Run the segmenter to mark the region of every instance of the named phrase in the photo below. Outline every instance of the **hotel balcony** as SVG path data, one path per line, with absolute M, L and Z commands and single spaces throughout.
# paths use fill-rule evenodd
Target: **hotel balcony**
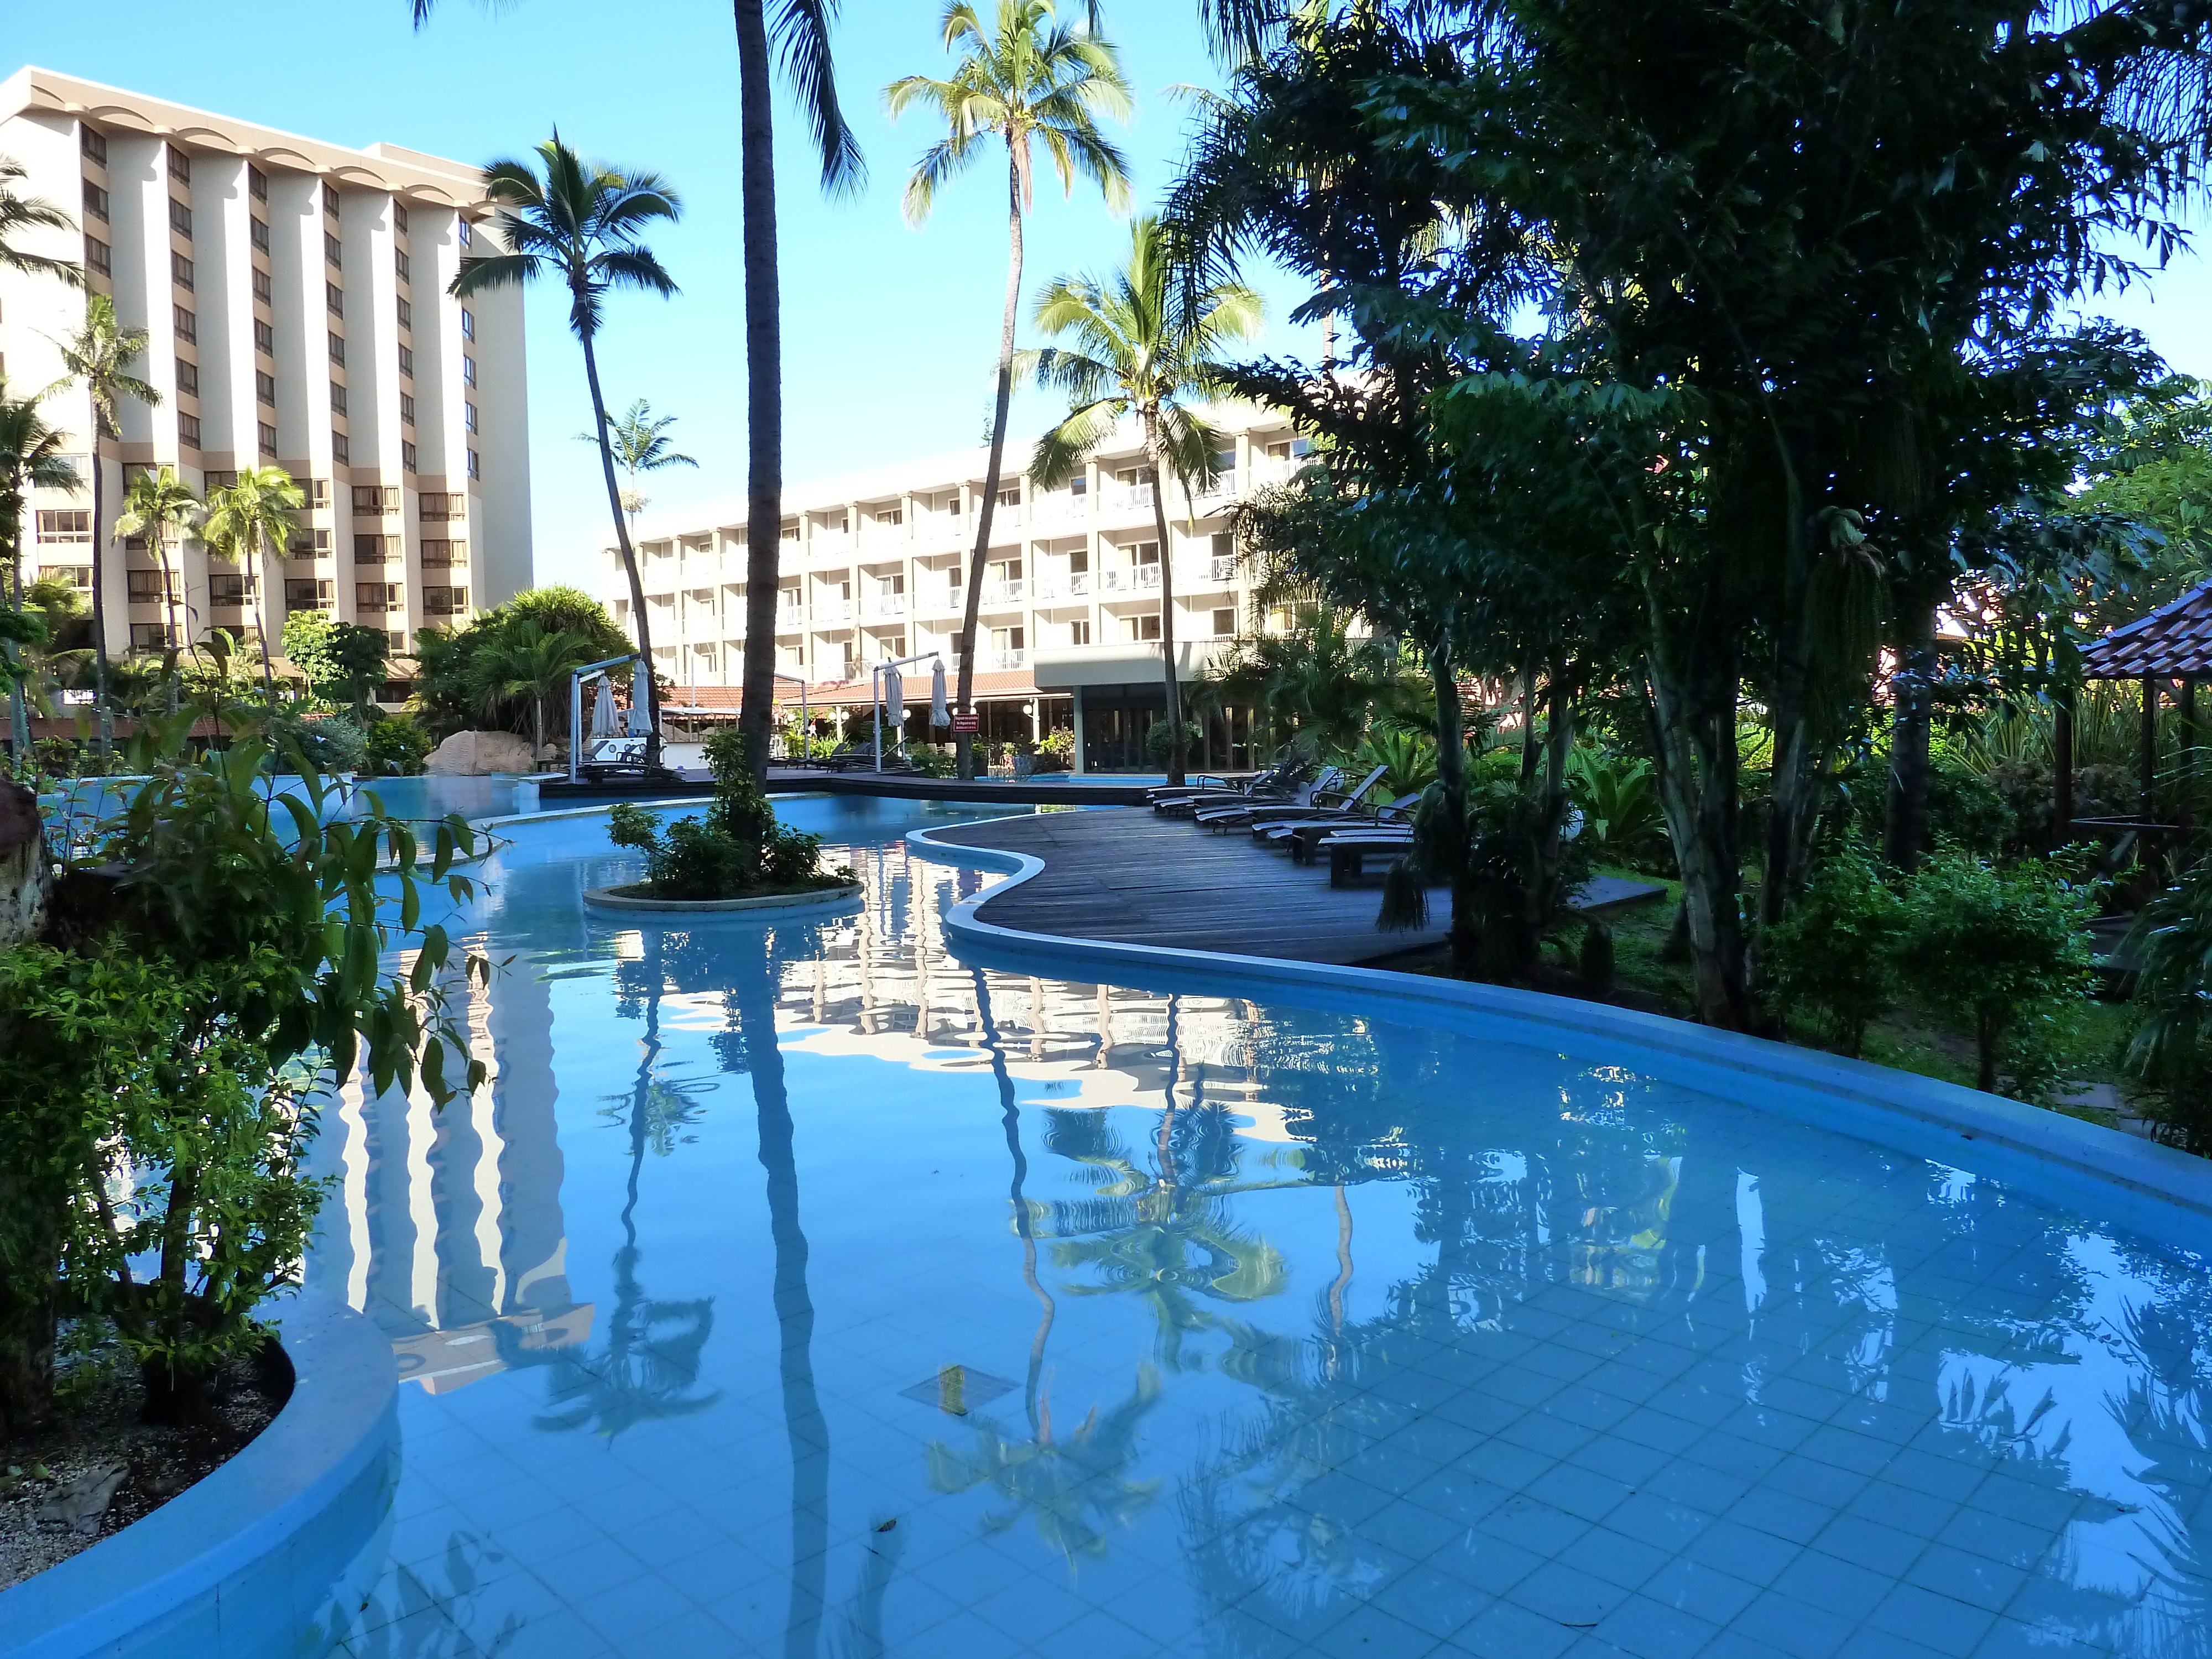
M 1104 569 L 1096 574 L 1099 593 L 1109 596 L 1158 593 L 1161 586 L 1161 572 L 1157 563 Z
M 1027 583 L 1023 578 L 1008 580 L 988 581 L 981 586 L 981 605 L 986 609 L 1000 609 L 1025 603 Z
M 849 600 L 838 598 L 816 600 L 812 607 L 812 620 L 817 625 L 847 624 L 852 618 L 853 608 Z M 783 617 L 780 609 L 779 622 Z
M 884 620 L 902 618 L 908 614 L 907 597 L 902 593 L 870 595 L 863 599 L 861 614 L 865 620 Z

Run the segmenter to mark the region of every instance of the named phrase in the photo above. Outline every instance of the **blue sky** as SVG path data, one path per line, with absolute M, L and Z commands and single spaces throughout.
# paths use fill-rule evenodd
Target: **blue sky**
M 728 5 L 703 0 L 643 0 L 588 6 L 574 0 L 443 0 L 427 30 L 412 29 L 407 0 L 101 0 L 94 30 L 82 5 L 9 6 L 3 71 L 23 61 L 342 143 L 386 141 L 469 161 L 523 151 L 557 123 L 568 139 L 597 157 L 665 173 L 685 198 L 685 219 L 653 240 L 684 292 L 671 302 L 629 295 L 613 301 L 603 346 L 602 373 L 614 405 L 640 396 L 680 419 L 673 435 L 702 467 L 660 473 L 651 489 L 658 509 L 728 498 L 744 489 L 743 356 L 735 52 Z M 788 105 L 779 109 L 787 482 L 933 456 L 984 438 L 1006 256 L 1002 173 L 985 162 L 945 192 L 927 228 L 908 230 L 898 212 L 905 174 L 931 133 L 921 111 L 893 125 L 881 113 L 879 88 L 899 74 L 943 72 L 933 0 L 848 0 L 836 36 L 840 80 L 870 167 L 866 191 L 833 203 L 822 199 Z M 590 450 L 570 437 L 589 425 L 580 359 L 550 292 L 532 298 L 530 391 L 538 580 L 585 580 L 605 507 Z M 1158 200 L 1172 179 L 1189 118 L 1165 93 L 1176 82 L 1218 83 L 1188 0 L 1104 0 L 1107 32 L 1121 45 L 1139 107 L 1126 133 L 1141 204 Z M 2152 285 L 2096 307 L 2143 330 L 2179 369 L 2212 377 L 2212 276 L 2192 252 Z M 1127 234 L 1091 193 L 1068 201 L 1042 194 L 1028 230 L 1029 291 L 1052 274 L 1110 266 Z M 1318 343 L 1280 321 L 1302 292 L 1277 273 L 1254 273 L 1272 308 L 1266 351 L 1313 354 Z M 1016 430 L 1035 432 L 1053 412 L 1035 397 L 1017 404 Z

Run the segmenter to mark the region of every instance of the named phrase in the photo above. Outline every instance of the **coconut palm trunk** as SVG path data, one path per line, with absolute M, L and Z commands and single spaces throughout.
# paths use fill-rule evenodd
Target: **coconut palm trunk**
M 1024 261 L 1022 179 L 1018 159 L 1009 156 L 1009 259 L 997 372 L 993 427 L 985 488 L 978 514 L 977 535 L 971 557 L 958 648 L 957 709 L 963 715 L 972 711 L 975 653 L 981 588 L 1002 474 L 1005 441 L 1009 419 L 1016 328 Z M 957 773 L 963 781 L 975 777 L 973 733 L 956 730 Z
M 747 381 L 748 467 L 746 632 L 739 721 L 749 766 L 757 780 L 765 780 L 774 718 L 781 518 L 781 421 L 779 237 L 774 169 L 774 126 L 769 36 L 762 0 L 733 0 L 740 74 L 741 189 Z
M 1173 611 L 1174 594 L 1169 529 L 1164 510 L 1165 482 L 1170 475 L 1170 459 L 1161 436 L 1157 409 L 1147 409 L 1144 416 L 1146 453 L 1152 464 L 1153 508 L 1159 550 L 1161 637 L 1165 715 L 1170 729 L 1167 783 L 1179 786 L 1185 781 L 1186 754 L 1176 665 Z
M 647 768 L 659 765 L 660 756 L 659 706 L 648 614 L 633 544 L 621 498 L 609 436 L 609 422 L 597 365 L 592 331 L 586 330 L 580 337 L 605 483 L 630 597 L 642 665 L 644 705 L 650 722 L 645 759 Z M 637 680 L 633 678 L 633 698 L 638 695 Z
M 167 535 L 156 529 L 153 535 L 163 579 L 164 609 L 167 622 L 164 658 L 168 714 L 174 716 L 179 710 L 178 653 L 180 635 L 178 617 L 178 599 Z
M 99 429 L 103 423 L 96 404 L 93 416 L 94 430 L 90 462 L 93 477 L 93 567 L 92 570 L 96 754 L 102 774 L 112 767 L 113 730 L 109 699 L 109 664 L 106 597 L 106 549 L 108 525 L 105 511 L 105 468 Z

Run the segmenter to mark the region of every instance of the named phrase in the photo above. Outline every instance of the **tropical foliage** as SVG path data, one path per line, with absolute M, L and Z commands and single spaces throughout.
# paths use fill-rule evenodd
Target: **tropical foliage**
M 416 636 L 418 670 L 410 705 L 415 716 L 434 740 L 469 729 L 527 730 L 543 720 L 542 699 L 556 692 L 530 689 L 532 684 L 550 686 L 551 678 L 533 683 L 523 673 L 495 673 L 492 664 L 504 660 L 512 667 L 520 641 L 557 638 L 565 642 L 551 657 L 562 662 L 557 674 L 564 713 L 566 676 L 572 666 L 627 654 L 633 647 L 600 602 L 573 586 L 555 586 L 526 590 L 505 604 L 478 612 L 459 630 L 424 629 Z M 629 684 L 631 671 L 627 664 L 612 672 L 617 684 Z
M 849 870 L 827 875 L 820 867 L 820 837 L 781 824 L 752 775 L 742 732 L 730 728 L 708 739 L 706 751 L 715 784 L 714 799 L 704 817 L 681 817 L 663 826 L 648 811 L 625 801 L 611 813 L 609 836 L 612 843 L 645 854 L 647 877 L 640 891 L 643 896 L 677 900 L 720 900 L 839 886 L 850 878 Z

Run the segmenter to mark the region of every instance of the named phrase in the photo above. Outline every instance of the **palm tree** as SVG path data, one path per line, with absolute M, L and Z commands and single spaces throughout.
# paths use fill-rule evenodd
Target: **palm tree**
M 591 640 L 565 630 L 548 630 L 536 621 L 525 618 L 501 630 L 473 653 L 470 665 L 471 688 L 484 714 L 495 716 L 502 705 L 515 698 L 528 698 L 532 712 L 533 760 L 542 758 L 546 700 L 565 689 L 571 671 L 592 660 L 597 652 Z
M 126 490 L 125 510 L 116 521 L 115 531 L 118 537 L 145 535 L 156 550 L 164 581 L 167 643 L 164 656 L 170 713 L 176 713 L 179 700 L 176 669 L 178 647 L 184 636 L 179 623 L 177 588 L 170 559 L 169 535 L 173 530 L 182 533 L 200 507 L 199 501 L 171 465 L 162 465 L 157 471 L 139 472 Z
M 634 536 L 635 518 L 648 502 L 638 488 L 640 475 L 676 465 L 697 468 L 696 459 L 672 449 L 665 434 L 678 417 L 672 416 L 652 417 L 647 400 L 640 398 L 622 416 L 611 418 L 609 431 L 615 462 L 622 469 L 626 483 L 619 495 L 621 507 L 629 517 Z M 579 434 L 576 440 L 597 445 L 599 439 L 592 434 Z
M 9 399 L 0 381 L 0 540 L 5 543 L 9 556 L 8 602 L 19 611 L 24 607 L 23 548 L 30 491 L 40 488 L 75 493 L 82 480 L 63 457 L 64 434 L 43 420 L 38 398 Z M 28 711 L 25 690 L 19 677 L 11 674 L 10 709 L 12 747 L 19 762 L 29 753 Z M 10 640 L 6 653 L 11 665 L 19 659 L 16 643 Z
M 647 611 L 616 473 L 615 451 L 595 356 L 606 294 L 616 289 L 641 289 L 666 297 L 678 293 L 678 286 L 640 236 L 655 221 L 674 222 L 682 212 L 678 198 L 659 175 L 585 163 L 556 132 L 534 149 L 544 174 L 520 160 L 497 160 L 483 171 L 486 195 L 503 208 L 500 223 L 507 252 L 467 260 L 448 290 L 459 298 L 546 276 L 563 283 L 570 295 L 569 323 L 582 347 L 598 449 L 636 624 L 637 642 L 647 670 L 642 679 L 651 721 L 646 763 L 658 764 L 659 709 Z
M 987 31 L 969 0 L 953 0 L 944 14 L 942 36 L 945 49 L 959 56 L 949 79 L 906 76 L 884 88 L 885 109 L 894 118 L 916 101 L 933 106 L 945 119 L 948 134 L 924 152 L 907 185 L 903 207 L 909 224 L 926 222 L 939 189 L 974 159 L 984 141 L 994 134 L 1004 142 L 1008 159 L 1009 265 L 1003 311 L 990 450 L 958 644 L 957 710 L 964 715 L 971 709 L 975 641 L 982 580 L 1000 477 L 1013 374 L 1015 326 L 1022 280 L 1024 214 L 1033 205 L 1034 145 L 1044 149 L 1069 196 L 1079 173 L 1097 183 L 1110 208 L 1121 211 L 1129 195 L 1127 159 L 1098 130 L 1101 114 L 1127 119 L 1133 102 L 1115 47 L 1090 27 L 1078 30 L 1059 21 L 1049 0 L 999 0 L 993 27 Z M 972 739 L 963 732 L 956 738 L 960 777 L 973 777 Z
M 153 408 L 161 401 L 157 389 L 130 372 L 144 351 L 149 337 L 145 331 L 121 327 L 111 297 L 95 293 L 88 295 L 84 325 L 70 338 L 56 342 L 66 372 L 62 385 L 82 381 L 92 405 L 94 434 L 90 447 L 93 494 L 93 594 L 96 717 L 100 763 L 104 769 L 112 750 L 112 721 L 106 693 L 109 667 L 105 591 L 106 556 L 108 531 L 105 511 L 104 439 L 119 439 L 118 408 L 126 397 Z
M 27 274 L 52 276 L 76 288 L 84 285 L 81 267 L 69 262 L 21 251 L 13 245 L 13 236 L 21 230 L 48 228 L 73 232 L 76 225 L 62 209 L 40 198 L 18 197 L 11 186 L 27 174 L 24 167 L 8 157 L 0 157 L 0 268 Z
M 273 711 L 275 698 L 270 646 L 264 559 L 281 556 L 296 525 L 292 515 L 304 505 L 304 493 L 286 471 L 274 466 L 241 469 L 234 483 L 210 491 L 201 538 L 209 546 L 224 550 L 240 565 L 254 599 L 265 702 Z
M 776 0 L 772 21 L 765 0 L 732 0 L 740 80 L 741 188 L 745 302 L 749 467 L 747 622 L 739 727 L 757 778 L 764 781 L 774 715 L 775 608 L 780 574 L 782 453 L 781 328 L 771 66 L 773 46 L 804 112 L 825 190 L 836 193 L 858 187 L 865 174 L 860 148 L 841 112 L 829 34 L 837 0 Z M 435 0 L 411 0 L 415 25 L 423 27 Z
M 1175 259 L 1156 216 L 1146 215 L 1133 223 L 1128 263 L 1109 279 L 1062 278 L 1046 287 L 1032 319 L 1045 337 L 1072 339 L 1071 348 L 1048 348 L 1035 355 L 1034 371 L 1039 386 L 1065 392 L 1074 404 L 1068 415 L 1038 442 L 1030 471 L 1034 483 L 1047 488 L 1065 482 L 1126 416 L 1136 416 L 1152 478 L 1152 503 L 1159 550 L 1161 633 L 1166 716 L 1170 732 L 1169 781 L 1184 781 L 1185 739 L 1175 648 L 1172 565 L 1164 505 L 1165 484 L 1170 477 L 1182 487 L 1187 506 L 1194 484 L 1211 484 L 1218 471 L 1218 434 L 1182 400 L 1224 392 L 1215 352 L 1225 342 L 1255 337 L 1263 322 L 1263 303 L 1254 289 L 1233 281 L 1199 282 Z

